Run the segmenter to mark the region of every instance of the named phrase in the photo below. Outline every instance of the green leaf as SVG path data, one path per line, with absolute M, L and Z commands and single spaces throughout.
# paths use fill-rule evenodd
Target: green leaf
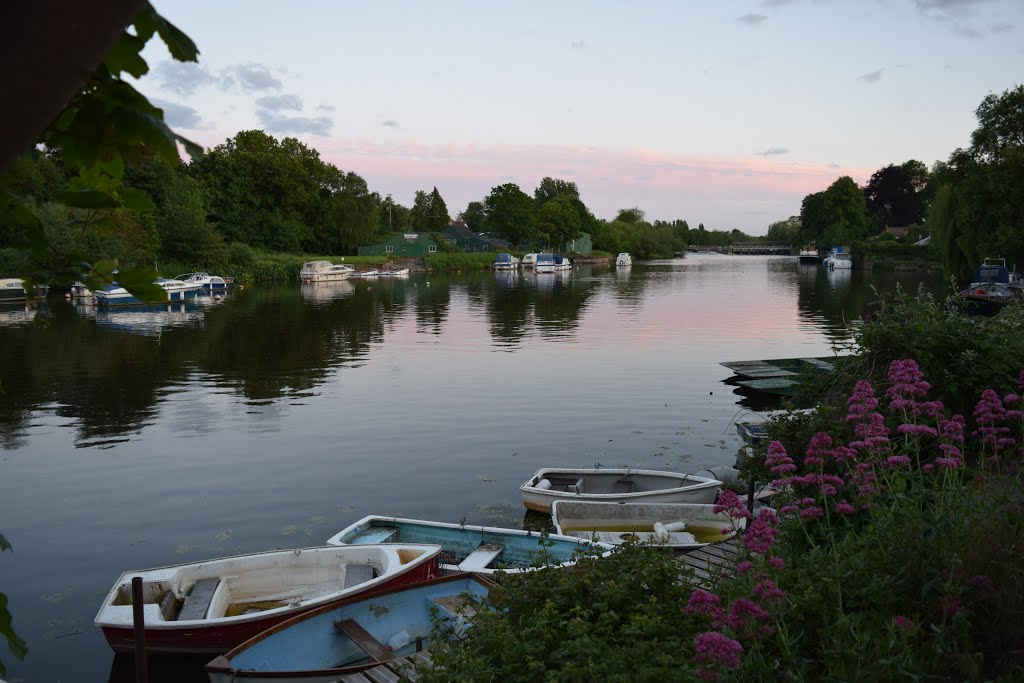
M 145 45 L 145 41 L 124 31 L 111 49 L 104 60 L 104 65 L 114 74 L 119 74 L 123 71 L 129 73 L 137 79 L 147 73 L 149 69 L 147 64 L 140 54 Z
M 116 208 L 121 206 L 120 201 L 112 195 L 102 191 L 85 189 L 86 190 L 69 190 L 58 192 L 56 197 L 69 206 L 76 208 L 92 209 L 107 208 Z
M 146 5 L 136 16 L 133 22 L 138 38 L 144 43 L 148 42 L 157 30 L 157 20 L 158 16 L 153 7 L 146 2 Z
M 153 281 L 159 276 L 153 268 L 137 268 L 118 272 L 117 277 L 118 284 L 123 287 L 133 295 L 146 302 L 153 303 L 167 301 L 167 292 Z
M 196 143 L 179 135 L 175 134 L 175 139 L 184 146 L 186 151 L 193 160 L 197 160 L 203 157 L 204 151 L 202 147 Z
M 7 608 L 8 599 L 5 593 L 0 593 L 0 634 L 6 638 L 11 652 L 19 659 L 23 659 L 27 651 L 27 644 L 15 632 L 13 628 L 11 616 Z M 0 675 L 6 675 L 6 669 L 1 661 L 0 664 Z
M 135 188 L 122 188 L 119 193 L 126 207 L 138 213 L 156 210 L 156 206 L 145 191 Z
M 7 550 L 12 550 L 12 546 L 1 533 L 0 536 L 0 551 Z
M 153 19 L 156 24 L 156 30 L 166 45 L 173 58 L 178 61 L 187 61 L 196 62 L 199 53 L 196 45 L 189 37 L 161 16 L 153 12 Z

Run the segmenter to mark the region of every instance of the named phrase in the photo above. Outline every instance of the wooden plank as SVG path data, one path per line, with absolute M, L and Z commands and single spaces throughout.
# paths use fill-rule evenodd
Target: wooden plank
M 368 564 L 348 564 L 345 568 L 344 588 L 350 588 L 368 582 L 374 578 L 374 569 L 372 565 Z
M 372 683 L 369 679 L 364 676 L 361 671 L 356 673 L 344 674 L 338 678 L 339 683 Z
M 398 675 L 385 666 L 381 665 L 364 671 L 363 675 L 373 683 L 400 683 L 401 679 Z
M 212 601 L 214 594 L 220 582 L 219 577 L 212 577 L 197 581 L 190 594 L 186 597 L 185 602 L 178 616 L 179 621 L 204 619 Z
M 803 358 L 802 361 L 811 365 L 818 369 L 828 371 L 832 371 L 834 367 L 833 363 L 819 358 Z
M 390 670 L 399 676 L 400 679 L 408 680 L 414 683 L 418 680 L 415 670 L 415 663 L 408 657 L 405 658 L 397 659 L 387 665 Z
M 392 651 L 385 645 L 375 638 L 353 619 L 336 620 L 333 625 L 352 640 L 357 646 L 374 659 L 380 662 L 389 661 L 395 657 Z
M 497 544 L 484 544 L 482 543 L 458 565 L 460 570 L 465 571 L 480 571 L 487 567 L 503 550 L 503 545 Z

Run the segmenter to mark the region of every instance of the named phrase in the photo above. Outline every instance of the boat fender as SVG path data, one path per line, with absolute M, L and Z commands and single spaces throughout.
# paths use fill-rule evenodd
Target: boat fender
M 543 490 L 547 490 L 551 488 L 552 484 L 548 479 L 544 478 L 537 482 L 535 488 Z
M 664 524 L 664 528 L 669 532 L 677 532 L 685 530 L 687 524 L 683 521 L 678 521 Z
M 664 524 L 660 522 L 655 522 L 653 526 L 653 535 L 655 540 L 659 543 L 667 543 L 669 539 L 669 532 Z
M 740 471 L 732 467 L 724 466 L 719 466 L 713 468 L 707 469 L 697 473 L 697 476 L 712 478 L 727 484 L 740 484 Z

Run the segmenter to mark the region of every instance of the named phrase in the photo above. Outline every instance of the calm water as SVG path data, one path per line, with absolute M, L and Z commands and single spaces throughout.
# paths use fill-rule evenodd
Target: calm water
M 122 571 L 236 553 L 317 544 L 365 514 L 399 515 L 444 521 L 521 526 L 527 522 L 517 487 L 541 466 L 630 466 L 689 471 L 733 463 L 740 443 L 731 423 L 759 405 L 733 392 L 720 361 L 827 355 L 878 290 L 926 288 L 941 291 L 941 278 L 919 274 L 875 275 L 798 266 L 794 258 L 694 256 L 617 270 L 582 266 L 570 274 L 541 276 L 500 273 L 412 277 L 407 280 L 248 289 L 212 305 L 153 311 L 108 311 L 53 302 L 33 316 L 19 310 L 0 311 L 0 529 L 15 549 L 0 555 L 0 590 L 8 594 L 16 628 L 30 645 L 27 660 L 18 663 L 0 646 L 10 681 L 132 680 L 132 665 L 115 659 L 92 622 L 101 599 Z

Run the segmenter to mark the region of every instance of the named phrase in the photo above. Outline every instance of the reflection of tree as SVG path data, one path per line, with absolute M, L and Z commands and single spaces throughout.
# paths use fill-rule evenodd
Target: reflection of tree
M 877 299 L 878 294 L 894 293 L 898 287 L 907 293 L 916 293 L 920 285 L 928 292 L 938 295 L 942 293 L 942 279 L 940 274 L 923 272 L 873 272 L 855 269 L 845 272 L 829 271 L 822 266 L 808 264 L 804 265 L 792 264 L 798 271 L 798 310 L 803 323 L 818 326 L 824 320 L 821 330 L 830 341 L 836 343 L 848 341 L 850 337 L 849 325 L 859 320 Z
M 578 328 L 580 315 L 591 293 L 593 285 L 591 280 L 576 279 L 571 271 L 536 275 L 536 297 L 534 305 L 534 316 L 539 334 L 543 337 L 564 337 L 566 331 L 574 331 Z
M 513 350 L 518 347 L 529 328 L 531 320 L 530 309 L 535 295 L 525 283 L 528 278 L 534 277 L 531 272 L 523 273 L 517 271 L 499 272 L 493 273 L 493 287 L 492 294 L 486 305 L 490 321 L 490 333 L 494 343 L 507 350 Z
M 418 333 L 441 334 L 449 313 L 450 301 L 450 283 L 447 276 L 441 277 L 432 277 L 428 280 L 416 282 L 415 293 L 415 309 Z
M 625 307 L 632 308 L 639 308 L 645 295 L 648 280 L 641 272 L 634 272 L 639 267 L 633 266 L 621 266 L 612 268 L 610 281 L 614 299 Z

